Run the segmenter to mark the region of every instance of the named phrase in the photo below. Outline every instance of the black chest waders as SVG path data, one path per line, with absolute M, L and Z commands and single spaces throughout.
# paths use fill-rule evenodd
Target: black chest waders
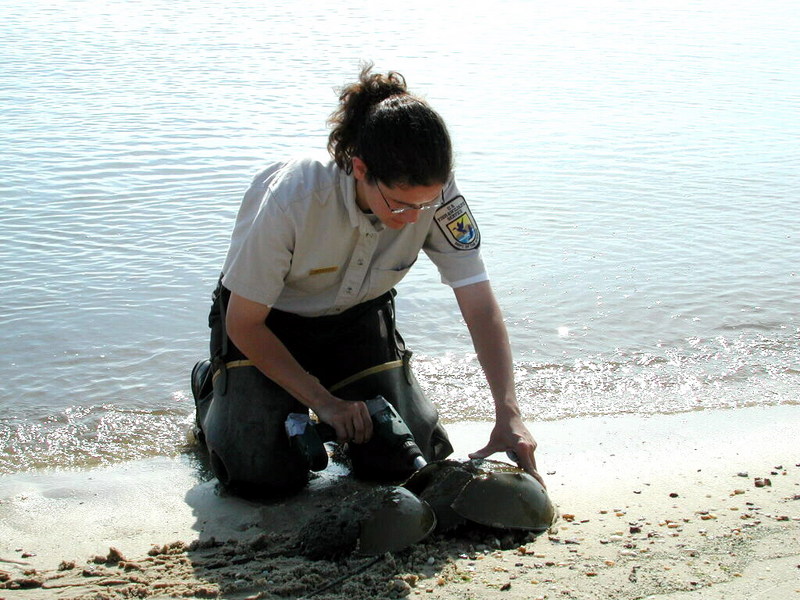
M 426 460 L 439 460 L 453 452 L 435 408 L 423 393 L 411 370 L 409 360 L 411 356 L 395 326 L 394 294 L 393 290 L 380 297 L 356 306 L 336 316 L 303 317 L 275 309 L 270 310 L 266 324 L 284 344 L 300 365 L 338 398 L 359 401 L 381 395 L 394 406 L 411 431 Z M 225 312 L 230 292 L 219 283 L 214 293 L 209 322 L 211 329 L 211 369 L 213 376 L 213 395 L 197 403 L 197 422 L 207 445 L 213 472 L 226 487 L 262 493 L 294 491 L 309 481 L 307 460 L 289 444 L 284 424 L 289 413 L 307 413 L 308 409 L 259 371 L 227 337 L 224 326 Z M 385 481 L 398 481 L 399 470 L 393 467 L 392 458 L 381 446 L 381 441 L 374 438 L 365 444 L 347 444 L 355 477 Z

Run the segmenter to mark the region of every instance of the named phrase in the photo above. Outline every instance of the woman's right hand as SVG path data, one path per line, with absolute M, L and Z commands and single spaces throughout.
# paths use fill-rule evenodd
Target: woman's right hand
M 338 443 L 352 442 L 360 444 L 366 442 L 372 437 L 373 429 L 372 420 L 365 402 L 361 401 L 346 401 L 331 396 L 330 400 L 313 408 L 320 420 L 330 425 L 335 429 Z

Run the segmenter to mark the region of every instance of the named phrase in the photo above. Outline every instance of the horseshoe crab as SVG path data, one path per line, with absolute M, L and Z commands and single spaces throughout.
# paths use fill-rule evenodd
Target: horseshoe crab
M 555 518 L 555 510 L 545 490 L 539 482 L 523 470 L 502 462 L 482 459 L 465 461 L 447 460 L 432 462 L 411 476 L 403 486 L 430 505 L 436 515 L 438 531 L 448 531 L 470 522 L 501 529 L 514 529 L 541 533 L 551 526 Z
M 401 550 L 422 540 L 436 528 L 436 515 L 427 503 L 405 488 L 390 486 L 355 493 L 335 507 L 331 507 L 307 522 L 299 533 L 299 543 L 302 554 L 314 560 L 333 558 L 354 552 L 368 556 Z

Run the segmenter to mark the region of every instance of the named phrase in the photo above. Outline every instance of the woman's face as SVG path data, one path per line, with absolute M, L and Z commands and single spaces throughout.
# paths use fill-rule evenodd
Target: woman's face
M 443 186 L 439 184 L 428 186 L 407 186 L 401 185 L 389 186 L 378 181 L 370 182 L 366 175 L 366 167 L 361 159 L 353 158 L 353 173 L 356 180 L 356 197 L 358 205 L 362 210 L 369 210 L 377 216 L 386 227 L 393 229 L 399 229 L 409 223 L 417 222 L 422 211 L 433 210 L 440 205 L 443 200 Z

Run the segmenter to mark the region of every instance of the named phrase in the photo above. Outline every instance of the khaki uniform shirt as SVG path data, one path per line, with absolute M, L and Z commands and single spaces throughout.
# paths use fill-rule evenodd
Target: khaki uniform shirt
M 256 176 L 240 207 L 223 271 L 223 284 L 233 292 L 250 300 L 285 311 L 305 316 L 331 315 L 386 293 L 404 277 L 423 249 L 437 267 L 444 282 L 455 288 L 488 279 L 479 251 L 480 235 L 474 220 L 452 177 L 444 189 L 445 204 L 436 210 L 422 211 L 417 222 L 396 230 L 385 228 L 375 216 L 361 211 L 356 204 L 355 179 L 338 168 L 335 163 L 306 159 L 275 164 Z

